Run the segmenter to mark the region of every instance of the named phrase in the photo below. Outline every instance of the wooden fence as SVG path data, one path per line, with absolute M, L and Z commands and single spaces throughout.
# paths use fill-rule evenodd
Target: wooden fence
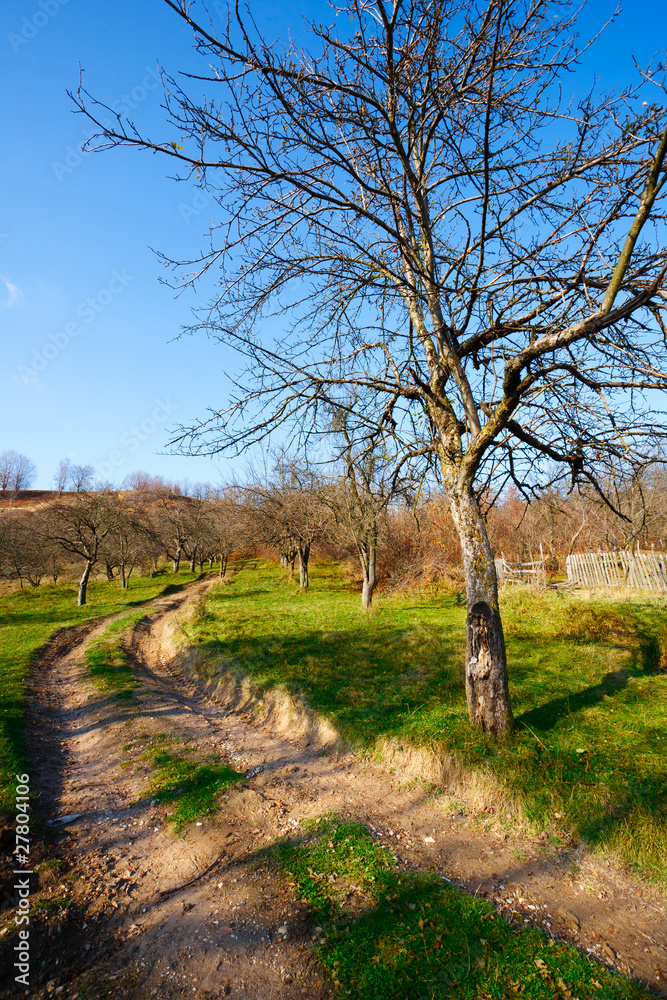
M 588 587 L 634 588 L 653 591 L 667 591 L 667 558 L 664 553 L 615 551 L 569 555 L 566 559 L 568 583 L 577 584 Z
M 500 558 L 495 559 L 496 574 L 499 583 L 514 583 L 531 584 L 539 586 L 545 586 L 546 582 L 545 558 L 534 561 L 524 562 L 519 561 L 515 562 L 506 561 L 503 553 Z

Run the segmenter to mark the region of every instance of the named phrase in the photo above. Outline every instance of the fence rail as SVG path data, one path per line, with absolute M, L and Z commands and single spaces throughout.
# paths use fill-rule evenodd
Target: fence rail
M 505 559 L 504 555 L 495 559 L 496 574 L 499 583 L 515 583 L 532 584 L 545 587 L 546 581 L 545 559 L 527 562 L 511 562 Z
M 566 559 L 568 583 L 578 584 L 588 587 L 606 587 L 619 588 L 628 587 L 653 591 L 667 591 L 667 557 L 664 553 L 615 551 L 569 555 Z

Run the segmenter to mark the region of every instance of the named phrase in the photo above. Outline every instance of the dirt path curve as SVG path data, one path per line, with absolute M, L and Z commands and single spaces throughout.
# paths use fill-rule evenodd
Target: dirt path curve
M 357 818 L 369 825 L 407 868 L 434 869 L 514 913 L 514 919 L 533 922 L 647 982 L 658 995 L 667 996 L 667 917 L 664 897 L 606 863 L 571 851 L 558 853 L 533 841 L 479 828 L 441 795 L 348 753 L 328 753 L 273 734 L 246 717 L 224 711 L 170 664 L 168 638 L 172 617 L 209 584 L 202 580 L 183 593 L 158 600 L 132 633 L 130 649 L 140 687 L 131 703 L 101 697 L 86 677 L 80 642 L 56 643 L 34 675 L 34 706 L 31 724 L 35 782 L 51 820 L 52 842 L 40 873 L 44 941 L 35 956 L 31 995 L 88 998 L 113 994 L 119 998 L 244 997 L 258 1000 L 325 999 L 331 996 L 310 954 L 313 928 L 307 913 L 271 868 L 248 862 L 257 849 L 297 830 L 301 820 L 330 811 Z M 247 782 L 225 793 L 219 813 L 176 836 L 166 820 L 166 808 L 146 796 L 151 770 L 142 751 L 167 736 L 173 746 L 196 746 L 199 756 L 223 762 L 246 774 Z M 86 640 L 102 629 L 88 627 Z

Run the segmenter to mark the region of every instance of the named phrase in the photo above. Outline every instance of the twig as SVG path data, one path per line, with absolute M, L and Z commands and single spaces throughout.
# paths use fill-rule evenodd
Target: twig
M 202 879 L 208 874 L 220 863 L 227 853 L 225 848 L 208 867 L 187 881 L 177 886 L 170 889 L 162 890 L 159 894 L 159 898 L 163 898 L 176 893 L 192 885 Z M 240 860 L 240 858 L 233 858 L 234 861 Z

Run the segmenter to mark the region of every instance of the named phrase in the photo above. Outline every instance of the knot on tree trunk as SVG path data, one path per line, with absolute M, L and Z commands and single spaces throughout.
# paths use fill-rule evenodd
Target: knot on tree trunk
M 482 730 L 495 735 L 511 731 L 513 722 L 507 687 L 504 642 L 499 616 L 487 601 L 478 601 L 471 606 L 468 613 L 467 628 L 466 684 L 471 721 Z

